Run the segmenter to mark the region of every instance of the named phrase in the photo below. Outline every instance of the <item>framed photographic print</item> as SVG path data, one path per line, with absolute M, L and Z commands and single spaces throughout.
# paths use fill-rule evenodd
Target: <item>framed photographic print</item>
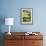
M 32 24 L 32 8 L 21 8 L 20 11 L 20 18 L 21 24 Z

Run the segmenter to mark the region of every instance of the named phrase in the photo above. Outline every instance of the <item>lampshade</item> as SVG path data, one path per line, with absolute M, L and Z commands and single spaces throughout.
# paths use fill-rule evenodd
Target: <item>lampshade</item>
M 5 18 L 5 25 L 14 25 L 14 18 Z

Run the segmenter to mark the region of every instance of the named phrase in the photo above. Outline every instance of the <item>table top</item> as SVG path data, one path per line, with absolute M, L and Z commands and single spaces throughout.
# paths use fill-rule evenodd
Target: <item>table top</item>
M 20 40 L 25 39 L 30 39 L 28 40 L 33 39 L 39 39 L 43 40 L 43 35 L 39 32 L 31 32 L 33 33 L 28 35 L 24 33 L 28 33 L 26 32 L 11 32 L 11 35 L 7 34 L 9 33 L 7 32 L 4 33 L 4 38 L 7 39 L 19 39 L 17 40 L 22 39 Z M 35 35 L 35 33 L 37 34 L 39 35 Z

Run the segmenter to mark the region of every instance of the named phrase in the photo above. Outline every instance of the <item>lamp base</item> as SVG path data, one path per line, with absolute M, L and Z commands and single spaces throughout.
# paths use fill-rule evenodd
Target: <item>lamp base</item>
M 10 34 L 12 33 L 8 32 L 9 35 L 12 35 Z

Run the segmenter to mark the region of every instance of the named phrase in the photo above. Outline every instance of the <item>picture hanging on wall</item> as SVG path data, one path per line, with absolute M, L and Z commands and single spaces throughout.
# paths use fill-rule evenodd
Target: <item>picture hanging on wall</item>
M 32 20 L 33 22 L 32 17 L 32 10 L 34 9 L 30 8 L 21 8 L 20 11 L 20 20 L 21 24 L 32 24 Z

